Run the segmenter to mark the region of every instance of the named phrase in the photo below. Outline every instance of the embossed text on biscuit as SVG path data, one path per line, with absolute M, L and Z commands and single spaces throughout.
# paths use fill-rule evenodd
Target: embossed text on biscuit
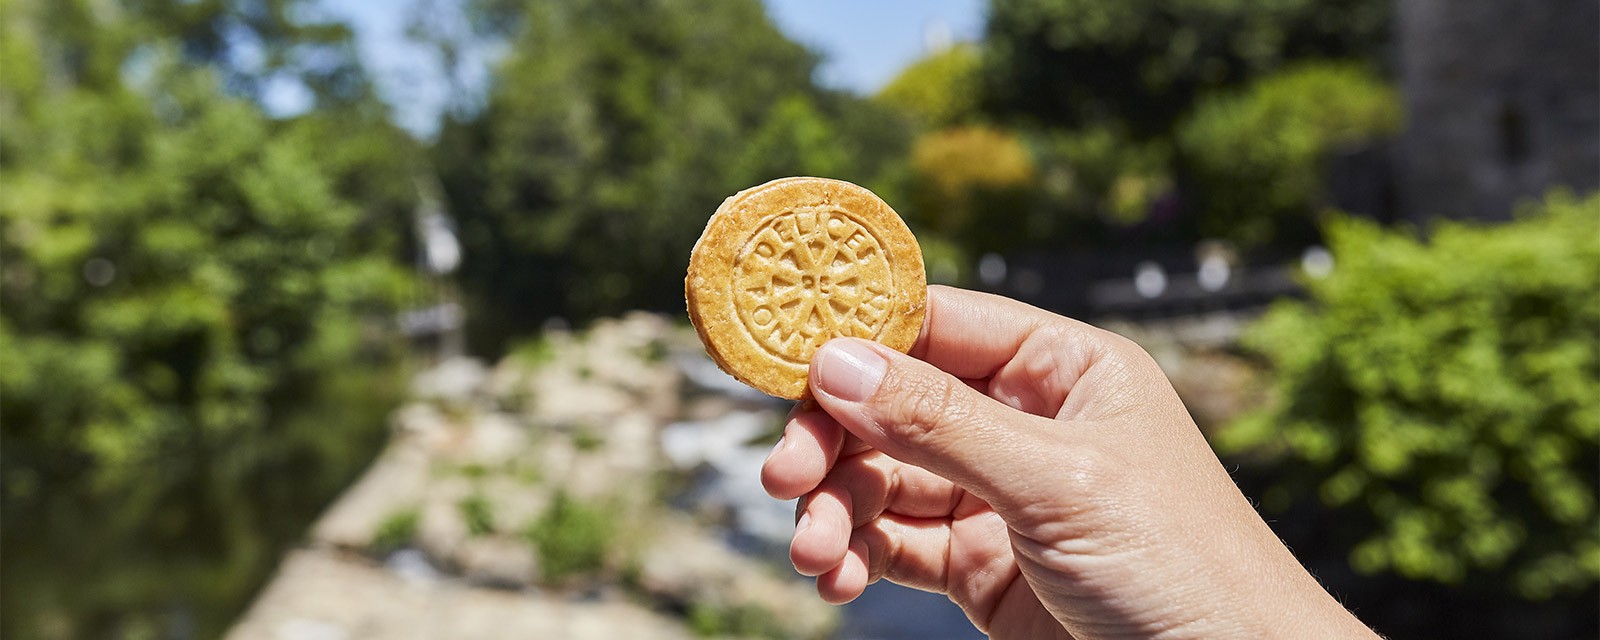
M 734 257 L 734 305 L 743 327 L 762 349 L 782 359 L 804 364 L 825 341 L 841 336 L 877 339 L 893 307 L 894 287 L 891 259 L 871 230 L 839 207 L 824 205 L 787 210 L 764 221 Z

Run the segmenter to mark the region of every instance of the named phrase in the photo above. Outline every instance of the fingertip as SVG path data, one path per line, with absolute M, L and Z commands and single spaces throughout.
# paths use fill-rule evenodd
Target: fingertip
M 762 465 L 760 479 L 763 487 L 771 497 L 781 500 L 788 500 L 796 498 L 809 491 L 810 487 L 803 487 L 804 479 L 789 461 L 786 454 L 791 443 L 785 434 L 775 445 Z
M 854 600 L 863 593 L 868 584 L 869 574 L 866 555 L 867 551 L 864 542 L 856 541 L 851 544 L 847 554 L 836 568 L 818 577 L 817 582 L 817 590 L 822 599 L 830 604 L 841 605 Z
M 820 492 L 807 506 L 798 523 L 790 547 L 790 559 L 797 572 L 809 576 L 819 576 L 837 568 L 847 555 L 852 528 L 849 518 L 849 511 L 837 496 Z
M 844 437 L 844 429 L 833 418 L 821 410 L 801 411 L 797 410 L 791 413 L 785 426 L 783 438 L 763 464 L 761 474 L 762 485 L 769 495 L 780 500 L 794 499 L 812 491 L 819 485 L 837 459 Z

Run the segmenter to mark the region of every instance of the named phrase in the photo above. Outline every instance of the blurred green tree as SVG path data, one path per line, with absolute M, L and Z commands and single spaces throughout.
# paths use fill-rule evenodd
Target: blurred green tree
M 1037 133 L 1045 181 L 1040 186 L 1049 199 L 1081 217 L 1086 217 L 1117 225 L 1130 225 L 1143 221 L 1155 200 L 1164 195 L 1172 188 L 1173 157 L 1171 141 L 1161 138 L 1144 141 L 1134 140 L 1123 127 L 1113 125 L 1101 125 L 1078 129 L 1055 129 Z
M 959 43 L 946 50 L 928 56 L 906 68 L 876 95 L 876 100 L 912 117 L 918 125 L 931 128 L 944 128 L 967 123 L 979 116 L 981 50 L 977 45 L 970 43 Z
M 120 4 L 4 0 L 0 65 L 0 239 L 0 424 L 0 496 L 3 500 L 3 635 L 10 637 L 141 637 L 218 634 L 309 519 L 365 463 L 382 436 L 383 418 L 399 391 L 397 349 L 385 322 L 411 285 L 398 260 L 414 197 L 409 189 L 415 145 L 384 122 L 384 112 L 359 80 L 322 75 L 354 64 L 297 49 L 300 37 L 325 54 L 342 27 L 303 26 L 286 17 L 297 3 L 143 2 Z M 269 120 L 235 76 L 305 82 L 315 97 L 311 114 L 285 120 Z M 238 65 L 226 59 L 242 53 L 219 43 L 259 27 L 286 62 Z M 301 54 L 321 60 L 310 69 L 293 69 Z
M 1326 206 L 1323 192 L 1327 158 L 1336 150 L 1370 144 L 1399 132 L 1402 110 L 1398 92 L 1368 70 L 1351 64 L 1309 63 L 1260 78 L 1240 92 L 1206 97 L 1180 125 L 1176 136 L 1203 221 L 1202 233 L 1248 245 L 1271 241 L 1281 220 L 1292 215 L 1306 220 Z
M 1292 60 L 1312 58 L 1378 59 L 1387 37 L 1392 9 L 1388 0 L 1280 0 L 1265 3 L 1242 0 L 1134 0 L 1108 3 L 1091 0 L 993 0 L 990 4 L 983 77 L 987 110 L 998 116 L 1042 126 L 1079 127 L 1121 122 L 1135 138 L 1169 134 L 1177 121 L 1206 91 L 1239 85 Z
M 1218 450 L 1251 455 L 1277 479 L 1262 495 L 1264 509 L 1281 510 L 1316 498 L 1335 514 L 1352 569 L 1362 573 L 1392 571 L 1407 579 L 1472 584 L 1498 603 L 1514 598 L 1537 600 L 1590 588 L 1600 579 L 1600 529 L 1596 501 L 1600 456 L 1600 264 L 1600 194 L 1580 200 L 1556 191 L 1543 204 L 1526 208 L 1516 223 L 1488 228 L 1441 222 L 1424 242 L 1355 218 L 1334 220 L 1328 230 L 1336 266 L 1327 278 L 1307 280 L 1311 301 L 1280 303 L 1248 335 L 1247 345 L 1263 355 L 1273 368 L 1274 401 L 1219 433 Z
M 910 155 L 914 176 L 906 203 L 909 207 L 906 216 L 919 233 L 950 241 L 958 241 L 967 253 L 965 262 L 982 252 L 1011 248 L 1011 240 L 1025 233 L 1025 200 L 1034 182 L 1034 164 L 1031 155 L 1015 133 L 990 127 L 974 125 L 930 131 L 917 139 Z
M 716 205 L 736 191 L 784 175 L 816 173 L 878 187 L 885 166 L 903 153 L 907 140 L 892 114 L 857 98 L 819 90 L 811 81 L 816 57 L 778 32 L 756 0 L 678 0 L 642 3 L 619 0 L 528 1 L 480 3 L 472 24 L 490 24 L 491 33 L 509 34 L 510 52 L 496 72 L 485 109 L 471 117 L 447 121 L 433 154 L 449 201 L 460 223 L 464 254 L 461 278 L 473 304 L 475 350 L 498 350 L 506 337 L 531 330 L 541 318 L 558 315 L 582 319 L 629 308 L 682 309 L 682 273 L 690 249 Z
M 1207 96 L 1246 86 L 1297 61 L 1333 58 L 1381 63 L 1390 23 L 1391 3 L 1386 0 L 1285 0 L 1269 3 L 1208 0 L 1097 2 L 1086 0 L 992 0 L 978 75 L 983 116 L 1019 131 L 1035 155 L 1039 181 L 1027 203 L 1029 226 L 1008 244 L 1016 246 L 1098 246 L 1110 237 L 1155 242 L 1188 242 L 1216 236 L 1252 241 L 1273 241 L 1268 215 L 1241 215 L 1207 201 L 1214 190 L 1226 197 L 1235 178 L 1278 179 L 1259 170 L 1247 177 L 1228 173 L 1215 161 L 1193 176 L 1175 138 L 1197 106 L 1206 101 L 1211 114 L 1221 110 Z M 1309 157 L 1298 165 L 1308 169 L 1289 178 L 1309 177 L 1315 184 L 1284 188 L 1320 191 L 1320 157 Z M 1274 122 L 1260 118 L 1232 127 L 1241 136 L 1278 134 Z M 1142 224 L 1158 209 L 1164 217 L 1158 224 Z M 1307 216 L 1301 216 L 1300 228 L 1312 229 Z M 1324 115 L 1307 108 L 1308 119 Z

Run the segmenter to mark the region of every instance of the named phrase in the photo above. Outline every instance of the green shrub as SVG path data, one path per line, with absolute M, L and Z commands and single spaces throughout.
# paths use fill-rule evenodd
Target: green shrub
M 411 544 L 415 537 L 421 515 L 416 507 L 411 507 L 391 513 L 383 520 L 375 532 L 369 546 L 372 550 L 382 553 L 388 553 Z
M 483 495 L 475 493 L 457 502 L 457 508 L 471 536 L 483 536 L 494 532 L 494 518 L 492 505 Z
M 701 637 L 771 638 L 778 639 L 794 637 L 788 628 L 769 610 L 752 605 L 720 606 L 703 603 L 694 603 L 689 609 L 688 622 L 692 632 Z
M 598 429 L 592 426 L 584 426 L 577 429 L 573 434 L 573 444 L 576 449 L 581 452 L 592 452 L 600 449 L 605 445 L 606 441 L 605 437 L 600 433 Z
M 1591 586 L 1600 578 L 1600 528 L 1596 520 L 1597 461 L 1600 457 L 1600 367 L 1596 335 L 1600 317 L 1600 195 L 1578 200 L 1559 191 L 1512 223 L 1492 228 L 1442 222 L 1426 243 L 1362 220 L 1337 220 L 1327 228 L 1336 264 L 1328 278 L 1308 282 L 1311 301 L 1279 304 L 1246 337 L 1276 370 L 1275 401 L 1219 434 L 1221 452 L 1253 452 L 1273 462 L 1280 481 L 1263 495 L 1265 508 L 1282 508 L 1315 495 L 1359 532 L 1347 557 L 1358 573 L 1393 571 L 1406 578 L 1454 584 L 1474 577 L 1527 599 L 1541 599 Z
M 1402 110 L 1398 93 L 1380 78 L 1358 65 L 1314 63 L 1262 78 L 1240 93 L 1215 96 L 1201 101 L 1193 114 L 1179 125 L 1177 140 L 1185 161 L 1201 191 L 1197 197 L 1205 216 L 1205 232 L 1244 243 L 1258 243 L 1272 240 L 1276 218 L 1293 215 L 1308 216 L 1322 207 L 1325 161 L 1331 152 L 1341 147 L 1371 142 L 1396 132 L 1400 126 Z
M 549 506 L 528 528 L 525 535 L 535 546 L 544 580 L 547 584 L 558 585 L 573 577 L 598 572 L 606 566 L 608 550 L 617 528 L 616 516 L 601 505 L 587 504 L 574 500 L 564 491 L 558 491 Z

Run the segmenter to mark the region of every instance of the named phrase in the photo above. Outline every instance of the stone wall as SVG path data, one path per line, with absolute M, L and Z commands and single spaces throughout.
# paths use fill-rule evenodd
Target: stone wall
M 1584 190 L 1600 187 L 1600 0 L 1398 0 L 1399 69 L 1408 109 L 1407 131 L 1401 147 L 1400 204 L 1404 218 L 1419 221 L 1435 216 L 1497 220 L 1509 219 L 1518 199 L 1540 195 L 1556 184 Z

